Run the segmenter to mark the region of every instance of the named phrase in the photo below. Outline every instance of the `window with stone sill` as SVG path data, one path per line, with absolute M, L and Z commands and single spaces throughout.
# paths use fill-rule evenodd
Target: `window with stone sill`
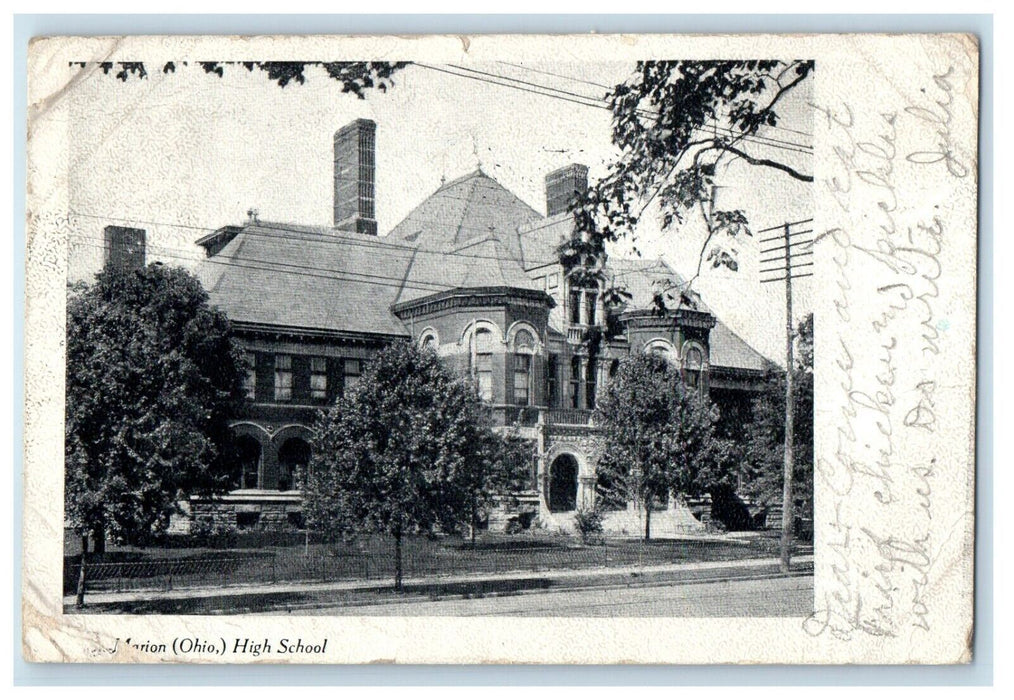
M 570 323 L 576 325 L 581 323 L 581 302 L 582 294 L 579 289 L 571 289 L 568 296 L 569 312 L 568 316 Z
M 533 355 L 535 350 L 535 340 L 531 333 L 525 330 L 520 330 L 515 334 L 514 343 L 514 379 L 513 384 L 515 404 L 527 406 L 531 404 L 531 384 Z
M 243 382 L 243 386 L 244 396 L 248 399 L 253 401 L 256 397 L 256 361 L 257 357 L 255 353 L 249 352 L 244 353 L 245 371 Z
M 691 387 L 700 391 L 703 385 L 702 378 L 704 367 L 704 355 L 700 348 L 694 346 L 690 346 L 685 353 L 683 364 L 683 380 L 686 386 Z
M 596 291 L 587 291 L 584 293 L 585 305 L 585 321 L 586 325 L 592 326 L 596 324 L 596 305 L 598 296 Z
M 343 369 L 344 390 L 346 395 L 353 390 L 358 384 L 362 375 L 363 367 L 362 361 L 358 359 L 345 358 Z
M 580 409 L 580 387 L 582 379 L 581 374 L 581 358 L 577 356 L 571 357 L 570 392 L 570 397 L 571 407 L 575 409 Z
M 324 402 L 327 398 L 328 389 L 327 360 L 323 357 L 312 357 L 310 361 L 310 389 L 311 399 L 316 402 Z
M 481 328 L 475 331 L 472 336 L 472 353 L 473 357 L 472 371 L 477 383 L 479 396 L 482 401 L 492 402 L 494 397 L 493 384 L 493 364 L 492 360 L 493 336 L 490 330 Z
M 292 357 L 289 355 L 275 355 L 275 362 L 274 389 L 274 397 L 275 401 L 283 402 L 292 401 L 293 376 L 292 369 Z

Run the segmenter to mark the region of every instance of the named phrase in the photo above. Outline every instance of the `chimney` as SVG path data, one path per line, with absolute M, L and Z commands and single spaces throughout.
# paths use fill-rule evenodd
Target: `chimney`
M 566 212 L 576 196 L 585 193 L 588 187 L 588 168 L 584 165 L 573 163 L 550 173 L 545 177 L 547 216 L 551 217 Z
M 372 120 L 358 119 L 338 130 L 334 136 L 334 226 L 337 230 L 377 235 L 377 223 L 375 217 L 375 145 L 376 123 Z
M 107 225 L 104 230 L 104 270 L 114 269 L 124 271 L 141 269 L 145 266 L 146 246 L 146 230 L 112 225 Z

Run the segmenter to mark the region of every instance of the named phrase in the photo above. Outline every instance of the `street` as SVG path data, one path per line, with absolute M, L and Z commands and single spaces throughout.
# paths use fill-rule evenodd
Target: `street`
M 410 601 L 361 606 L 302 609 L 292 614 L 307 615 L 406 616 L 516 616 L 539 617 L 548 616 L 601 617 L 732 617 L 801 616 L 812 612 L 813 576 L 797 576 L 786 578 L 762 579 L 636 587 L 581 589 L 475 599 L 456 598 L 436 601 L 416 599 Z

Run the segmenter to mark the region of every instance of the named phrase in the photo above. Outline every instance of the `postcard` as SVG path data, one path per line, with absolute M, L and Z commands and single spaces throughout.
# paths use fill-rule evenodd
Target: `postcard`
M 37 37 L 29 48 L 25 402 L 23 650 L 29 661 L 128 663 L 612 663 L 957 664 L 971 661 L 974 557 L 978 44 L 970 35 L 657 35 Z

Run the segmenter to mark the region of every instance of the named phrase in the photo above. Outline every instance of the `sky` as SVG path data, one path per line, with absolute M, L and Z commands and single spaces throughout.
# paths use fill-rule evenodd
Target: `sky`
M 69 68 L 81 78 L 69 99 L 69 212 L 72 224 L 69 272 L 70 280 L 88 279 L 101 267 L 102 228 L 111 223 L 141 227 L 148 232 L 149 259 L 196 267 L 204 253 L 193 241 L 224 225 L 243 223 L 252 207 L 262 220 L 329 226 L 332 218 L 333 132 L 356 117 L 377 121 L 377 220 L 383 236 L 443 182 L 480 168 L 538 211 L 545 212 L 544 175 L 573 161 L 588 165 L 591 179 L 603 175 L 617 152 L 611 141 L 611 112 L 443 71 L 441 66 L 412 66 L 394 75 L 395 84 L 388 92 L 370 91 L 363 100 L 346 93 L 319 68 L 308 68 L 306 82 L 280 88 L 263 73 L 230 65 L 221 79 L 192 64 L 167 75 L 149 65 L 149 78 L 124 82 L 90 69 Z M 694 286 L 721 319 L 768 358 L 784 361 L 785 296 L 782 284 L 761 284 L 758 262 L 766 233 L 739 241 L 739 271 L 705 268 Z M 743 208 L 755 230 L 813 217 L 813 187 L 770 169 L 734 161 L 721 173 L 720 208 Z M 634 65 L 620 62 L 586 63 L 560 61 L 553 63 L 473 63 L 468 68 L 597 98 L 629 74 Z M 637 233 L 637 246 L 644 258 L 662 257 L 686 278 L 695 275 L 704 234 L 703 224 L 693 217 L 678 231 L 661 232 L 650 208 Z M 779 140 L 812 145 L 812 115 L 805 89 L 785 101 L 781 128 L 763 134 Z M 752 144 L 753 156 L 778 157 L 812 174 L 812 156 Z M 811 277 L 796 281 L 794 303 L 797 318 L 810 311 Z M 627 244 L 610 251 L 615 256 L 633 256 Z

